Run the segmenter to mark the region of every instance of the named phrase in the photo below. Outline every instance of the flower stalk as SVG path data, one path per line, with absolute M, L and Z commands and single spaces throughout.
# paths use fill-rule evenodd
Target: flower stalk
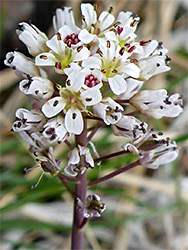
M 84 221 L 84 217 L 82 213 L 80 213 L 80 208 L 78 204 L 78 197 L 84 204 L 86 195 L 87 187 L 87 173 L 86 171 L 82 174 L 78 174 L 76 178 L 79 182 L 78 184 L 75 184 L 75 192 L 77 197 L 74 198 L 74 212 L 73 221 L 72 234 L 72 238 L 71 249 L 74 250 L 81 250 L 83 247 L 83 229 L 80 229 L 81 226 L 83 221 Z M 78 135 L 75 136 L 76 144 L 79 145 L 86 146 L 87 144 L 87 123 L 85 119 L 84 124 L 84 128 L 81 134 L 77 136 Z
M 140 163 L 138 160 L 126 166 L 111 173 L 107 175 L 97 179 L 88 183 L 87 186 L 90 187 L 91 187 L 105 181 L 110 179 L 118 175 L 131 169 L 141 164 Z

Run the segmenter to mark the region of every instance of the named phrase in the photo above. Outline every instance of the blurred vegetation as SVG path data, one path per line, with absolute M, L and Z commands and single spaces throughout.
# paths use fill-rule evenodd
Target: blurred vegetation
M 178 92 L 183 94 L 185 112 L 179 117 L 175 119 L 150 120 L 142 116 L 137 117 L 145 121 L 157 130 L 162 130 L 179 144 L 180 150 L 179 158 L 174 162 L 155 171 L 144 169 L 140 166 L 111 180 L 91 188 L 95 192 L 100 194 L 107 205 L 107 209 L 100 219 L 92 219 L 85 231 L 85 249 L 187 249 L 188 245 L 186 236 L 188 216 L 188 157 L 187 153 L 188 149 L 188 107 L 187 103 L 188 95 L 187 79 L 188 75 L 187 66 L 188 48 L 186 31 L 187 25 L 187 6 L 186 1 L 131 1 L 127 0 L 121 1 L 97 1 L 98 11 L 107 10 L 112 5 L 116 15 L 120 10 L 136 12 L 141 18 L 141 22 L 138 28 L 138 39 L 157 39 L 163 41 L 165 46 L 169 49 L 169 55 L 172 59 L 170 72 L 152 78 L 144 87 L 152 89 L 165 88 L 172 93 Z M 72 200 L 58 179 L 45 174 L 35 191 L 29 188 L 36 183 L 41 173 L 41 169 L 36 169 L 26 174 L 22 171 L 35 165 L 34 157 L 28 152 L 28 145 L 23 142 L 16 133 L 10 133 L 11 125 L 15 118 L 14 113 L 20 107 L 29 107 L 27 99 L 18 91 L 18 79 L 11 70 L 4 67 L 3 62 L 6 53 L 16 48 L 23 53 L 28 53 L 22 44 L 17 38 L 15 31 L 16 25 L 21 21 L 27 21 L 31 19 L 34 24 L 51 37 L 54 34 L 50 25 L 52 14 L 56 8 L 65 4 L 73 7 L 76 20 L 79 20 L 79 10 L 80 1 L 1 1 L 1 21 L 0 28 L 1 50 L 1 65 L 2 69 L 0 73 L 1 108 L 0 112 L 1 132 L 1 198 L 0 202 L 1 212 L 1 229 L 2 249 L 69 249 L 72 211 Z M 119 150 L 121 144 L 125 143 L 126 139 L 113 136 L 110 129 L 101 128 L 99 134 L 94 137 L 94 143 L 101 156 Z M 125 155 L 117 158 L 102 162 L 100 166 L 96 166 L 94 170 L 88 172 L 88 180 L 92 180 L 117 168 L 125 166 L 134 160 L 134 156 Z M 56 147 L 54 154 L 62 159 L 62 167 L 66 166 L 67 162 L 66 156 L 68 152 L 66 145 L 62 144 Z M 68 183 L 73 187 L 73 183 Z

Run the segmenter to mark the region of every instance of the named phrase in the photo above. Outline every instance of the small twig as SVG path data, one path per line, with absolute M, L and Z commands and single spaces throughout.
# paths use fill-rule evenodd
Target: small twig
M 126 100 L 114 100 L 118 103 L 120 104 L 123 103 L 121 104 L 128 103 L 129 103 L 129 100 L 125 99 Z
M 90 187 L 91 187 L 98 184 L 102 182 L 110 179 L 126 171 L 127 171 L 132 168 L 137 167 L 135 166 L 140 165 L 140 163 L 138 159 L 137 161 L 126 166 L 111 173 L 105 176 L 90 182 L 89 182 L 87 186 Z
M 105 126 L 105 123 L 102 121 L 100 122 L 94 127 L 92 131 L 87 138 L 88 143 L 93 137 L 99 128 Z
M 98 162 L 109 159 L 110 158 L 118 156 L 129 153 L 131 152 L 123 150 L 121 151 L 119 151 L 105 156 L 98 158 L 97 157 L 94 161 L 95 163 Z
M 103 119 L 97 116 L 93 116 L 95 115 L 90 116 L 86 115 L 85 118 L 88 119 L 96 120 L 103 121 Z
M 63 184 L 74 199 L 76 197 L 76 195 L 67 183 L 64 178 L 65 177 L 60 176 L 62 175 L 58 173 L 58 175 L 57 175 Z
M 67 139 L 63 142 L 72 150 L 75 148 L 73 146 Z
M 136 115 L 140 113 L 137 109 L 136 111 L 134 111 L 123 115 L 129 116 L 133 116 Z
M 80 181 L 75 178 L 70 177 L 60 173 L 58 173 L 58 177 L 60 177 L 67 180 L 75 183 L 80 183 L 78 182 Z
M 79 228 L 82 229 L 84 227 L 88 220 L 89 219 L 84 217 L 82 222 Z

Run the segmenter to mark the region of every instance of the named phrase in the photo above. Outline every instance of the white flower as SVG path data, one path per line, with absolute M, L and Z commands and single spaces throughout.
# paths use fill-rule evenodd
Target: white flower
M 83 174 L 86 170 L 88 167 L 93 168 L 94 168 L 94 161 L 92 157 L 88 148 L 83 146 L 78 145 L 78 148 L 74 148 L 68 155 L 68 164 L 65 168 L 64 170 L 66 174 L 73 176 L 75 176 L 79 174 Z M 83 164 L 84 161 L 87 164 Z M 83 162 L 82 160 L 83 157 Z
M 175 117 L 179 115 L 183 110 L 182 100 L 181 97 L 177 94 L 169 95 L 165 89 L 160 89 L 158 90 L 147 90 L 141 91 L 136 94 L 130 99 L 130 103 L 139 110 L 143 114 L 155 119 L 159 119 L 163 117 Z
M 113 23 L 115 19 L 113 15 L 106 11 L 104 11 L 102 12 L 97 21 L 97 15 L 93 5 L 92 5 L 88 3 L 83 3 L 82 5 L 81 3 L 82 20 L 83 24 L 82 26 L 82 30 L 79 35 L 79 39 L 82 40 L 83 43 L 89 43 L 95 39 L 99 37 L 104 37 L 104 34 Z
M 139 160 L 142 165 L 148 168 L 155 169 L 159 167 L 160 165 L 167 164 L 171 162 L 177 158 L 178 154 L 178 149 L 175 141 L 170 141 L 170 139 L 169 138 L 163 139 L 158 139 L 158 136 L 162 136 L 163 135 L 160 131 L 158 134 L 154 133 L 153 134 L 153 129 L 137 139 L 133 141 L 133 145 L 129 144 L 130 145 L 123 145 L 124 149 L 126 150 L 130 150 L 130 152 L 135 153 L 133 154 L 139 153 Z
M 82 80 L 77 78 L 77 72 L 75 71 L 70 74 L 70 75 L 67 81 L 66 87 L 60 89 L 60 96 L 50 99 L 47 103 L 43 105 L 42 110 L 46 117 L 50 118 L 54 116 L 62 111 L 65 113 L 65 127 L 69 133 L 78 134 L 82 133 L 83 127 L 83 118 L 81 112 L 87 112 L 86 107 L 94 105 L 101 101 L 102 97 L 100 92 L 98 88 L 92 88 L 84 90 L 82 87 L 84 84 L 85 75 L 81 73 Z
M 109 97 L 105 97 L 107 98 L 101 99 L 103 100 L 99 103 L 93 106 L 93 111 L 102 118 L 107 125 L 114 124 L 118 122 L 121 119 L 122 115 L 123 107 L 117 103 L 112 99 Z
M 46 45 L 46 41 L 48 40 L 48 37 L 35 26 L 32 24 L 28 24 L 24 22 L 20 22 L 22 23 L 19 23 L 18 28 L 16 31 L 17 34 L 20 40 L 27 46 L 28 50 L 31 55 L 35 56 L 38 54 L 49 50 Z
M 84 203 L 78 198 L 77 197 L 78 206 L 80 207 L 80 211 L 83 215 L 85 218 L 94 217 L 100 217 L 102 212 L 106 209 L 106 205 L 102 202 L 99 196 L 95 194 L 91 195 L 88 195 Z
M 16 120 L 13 124 L 12 126 L 12 130 L 18 132 L 16 131 L 28 130 L 32 130 L 36 131 L 36 130 L 41 128 L 45 121 L 45 119 L 41 112 L 34 110 L 29 111 L 25 109 L 21 108 L 17 110 L 15 114 L 16 118 Z
M 74 44 L 74 40 L 77 39 L 78 40 L 76 43 L 80 41 L 77 38 L 75 38 L 75 34 L 70 34 L 71 38 L 70 37 L 71 42 L 65 39 L 67 39 L 61 31 L 65 31 L 65 29 L 71 30 L 72 29 L 67 26 L 63 26 L 59 31 L 59 32 L 48 41 L 47 40 L 46 44 L 51 50 L 47 53 L 43 53 L 38 55 L 35 60 L 35 64 L 39 66 L 54 66 L 57 73 L 63 74 L 65 72 L 63 71 L 66 67 L 70 67 L 72 63 L 82 61 L 88 58 L 90 54 L 90 52 L 87 48 L 82 45 L 73 48 L 72 46 L 71 46 L 73 41 Z
M 27 79 L 25 79 L 21 81 L 19 85 L 20 91 L 27 95 L 31 95 L 37 98 L 46 100 L 48 99 L 53 95 L 54 91 L 53 84 L 50 80 L 42 78 L 43 77 L 30 77 Z
M 66 69 L 65 72 L 68 76 L 68 80 L 73 81 L 74 81 L 77 79 L 79 79 L 79 83 L 82 87 L 84 89 L 88 89 L 92 88 L 93 91 L 96 87 L 96 89 L 100 89 L 102 86 L 102 74 L 100 70 L 96 69 L 85 68 L 81 68 L 80 66 L 73 64 L 70 68 Z M 77 85 L 79 86 L 78 83 Z
M 135 42 L 134 41 L 137 36 L 134 32 L 135 32 L 137 25 L 140 19 L 138 16 L 130 12 L 123 12 L 123 11 L 119 13 L 115 23 L 114 22 L 113 28 L 111 28 L 107 33 L 106 31 L 105 36 L 108 40 L 116 42 L 120 47 L 124 47 L 126 51 L 129 51 L 129 53 L 137 53 L 142 54 L 143 52 L 142 44 Z
M 170 70 L 170 66 L 169 68 L 168 63 L 171 59 L 165 54 L 169 51 L 168 50 L 162 47 L 162 43 L 157 42 L 156 40 L 153 40 L 143 47 L 144 51 L 145 52 L 139 55 L 137 55 L 138 63 L 139 68 L 140 66 L 140 75 L 139 79 L 144 81 L 147 80 L 153 76 Z
M 44 137 L 46 137 L 48 142 L 51 143 L 58 141 L 58 143 L 62 142 L 68 138 L 70 136 L 65 127 L 64 123 L 64 119 L 62 117 L 58 117 L 53 119 L 48 120 L 48 121 L 43 127 L 43 133 Z
M 114 94 L 119 95 L 125 92 L 127 88 L 127 84 L 125 79 L 123 78 L 130 76 L 137 78 L 139 77 L 140 69 L 133 63 L 129 60 L 126 58 L 129 56 L 129 52 L 126 52 L 125 49 L 115 45 L 115 43 L 108 40 L 102 40 L 104 41 L 100 41 L 99 47 L 100 49 L 100 53 L 99 51 L 100 57 L 96 54 L 95 56 L 92 56 L 85 60 L 82 64 L 83 67 L 95 68 L 100 70 L 103 74 L 103 80 L 108 82 L 110 86 L 110 87 Z
M 54 29 L 56 33 L 60 30 L 59 29 L 65 25 L 66 25 L 75 30 L 80 30 L 75 24 L 74 16 L 73 15 L 73 11 L 71 7 L 63 7 L 62 9 L 58 8 L 56 9 L 56 13 L 53 17 L 53 23 Z
M 24 78 L 28 75 L 33 76 L 38 76 L 42 73 L 41 72 L 37 66 L 36 66 L 31 58 L 27 57 L 21 53 L 16 51 L 12 52 L 8 52 L 6 55 L 6 59 L 4 60 L 4 64 L 7 66 L 11 67 L 18 75 L 19 76 Z
M 145 122 L 142 122 L 135 118 L 136 117 L 123 115 L 119 121 L 115 124 L 112 124 L 111 127 L 113 131 L 113 133 L 117 136 L 122 136 L 127 137 L 131 139 L 135 139 L 140 137 L 141 136 L 145 133 L 146 133 L 147 125 Z

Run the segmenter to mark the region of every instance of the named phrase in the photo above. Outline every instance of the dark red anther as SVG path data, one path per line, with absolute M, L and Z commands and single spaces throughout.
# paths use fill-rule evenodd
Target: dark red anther
M 62 66 L 60 62 L 56 62 L 55 64 L 55 68 L 60 69 L 62 68 Z
M 133 52 L 136 48 L 136 46 L 132 46 L 128 51 L 128 53 L 129 53 Z
M 117 30 L 117 34 L 120 35 L 123 30 L 123 27 L 118 26 Z
M 144 46 L 148 44 L 149 42 L 149 40 L 142 40 L 144 41 L 140 41 L 140 46 Z

